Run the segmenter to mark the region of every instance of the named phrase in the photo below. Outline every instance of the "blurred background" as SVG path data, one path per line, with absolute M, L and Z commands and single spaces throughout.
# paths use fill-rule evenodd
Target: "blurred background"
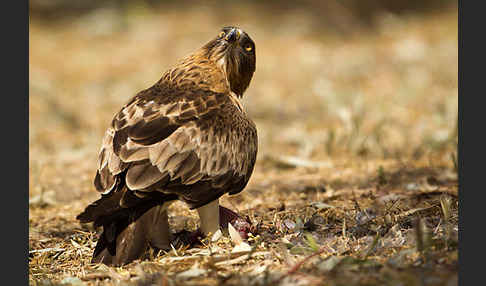
M 182 57 L 200 47 L 216 35 L 222 26 L 233 25 L 243 28 L 256 42 L 257 68 L 251 84 L 244 97 L 245 108 L 257 125 L 260 145 L 255 175 L 257 179 L 285 167 L 306 166 L 338 168 L 364 162 L 373 168 L 384 162 L 433 166 L 452 165 L 456 159 L 458 91 L 458 18 L 457 1 L 436 0 L 422 1 L 353 0 L 331 1 L 151 1 L 118 0 L 106 1 L 30 0 L 29 46 L 29 101 L 30 197 L 47 189 L 55 191 L 57 201 L 71 200 L 87 192 L 95 198 L 92 181 L 102 136 L 114 115 L 129 98 L 158 81 L 164 71 Z

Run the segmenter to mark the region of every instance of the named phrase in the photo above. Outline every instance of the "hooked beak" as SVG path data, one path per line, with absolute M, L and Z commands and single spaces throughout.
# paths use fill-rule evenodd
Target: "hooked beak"
M 232 28 L 227 34 L 225 37 L 225 40 L 229 43 L 233 43 L 239 39 L 240 35 L 240 31 L 238 29 L 234 28 Z

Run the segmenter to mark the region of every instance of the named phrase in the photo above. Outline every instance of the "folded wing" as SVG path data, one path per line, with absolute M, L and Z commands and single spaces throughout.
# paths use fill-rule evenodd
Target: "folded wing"
M 244 188 L 252 172 L 256 157 L 257 147 L 257 138 L 255 126 L 230 100 L 229 95 L 205 90 L 180 90 L 173 88 L 162 88 L 155 86 L 141 92 L 125 105 L 115 117 L 105 135 L 99 157 L 99 162 L 95 182 L 96 189 L 108 195 L 119 180 L 125 180 L 126 187 L 142 198 L 146 192 L 158 191 L 177 195 L 188 203 L 194 208 L 209 202 L 227 192 L 236 193 Z

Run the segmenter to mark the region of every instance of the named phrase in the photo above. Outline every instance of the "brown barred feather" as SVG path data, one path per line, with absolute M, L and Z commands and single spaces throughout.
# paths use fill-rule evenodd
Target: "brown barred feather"
M 126 177 L 126 183 L 127 187 L 131 190 L 136 190 L 145 189 L 156 183 L 162 179 L 162 178 L 168 174 L 160 172 L 157 166 L 153 165 L 147 160 L 142 163 L 139 163 L 130 167 L 127 172 Z

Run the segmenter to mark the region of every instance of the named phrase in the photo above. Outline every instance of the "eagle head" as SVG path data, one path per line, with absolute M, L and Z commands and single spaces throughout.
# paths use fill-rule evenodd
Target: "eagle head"
M 223 71 L 226 77 L 232 91 L 241 97 L 249 85 L 256 67 L 256 62 L 255 45 L 253 41 L 246 32 L 236 27 L 229 26 L 222 29 L 217 36 L 203 47 L 209 59 L 216 63 Z

